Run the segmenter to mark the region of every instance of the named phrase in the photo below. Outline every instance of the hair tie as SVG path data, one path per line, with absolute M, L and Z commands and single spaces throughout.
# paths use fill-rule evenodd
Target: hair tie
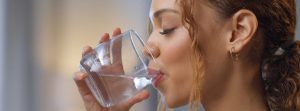
M 278 56 L 282 55 L 287 51 L 288 51 L 293 48 L 296 44 L 296 42 L 294 40 L 290 40 L 288 41 L 283 44 L 277 49 L 273 55 Z

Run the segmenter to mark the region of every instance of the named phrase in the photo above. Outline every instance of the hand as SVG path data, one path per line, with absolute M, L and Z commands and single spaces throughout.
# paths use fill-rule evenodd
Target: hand
M 87 76 L 87 74 L 82 72 L 76 72 L 74 78 L 74 80 L 83 99 L 85 107 L 86 107 L 87 111 L 107 111 L 111 110 L 116 111 L 129 111 L 129 110 L 133 105 L 146 99 L 150 96 L 148 92 L 145 90 L 142 91 L 131 99 L 126 102 L 122 103 L 123 104 L 116 105 L 110 108 L 106 108 L 100 105 L 89 89 L 87 85 L 84 80 Z M 87 47 L 83 48 L 82 55 L 84 55 L 92 51 L 92 48 L 89 46 L 85 46 Z M 104 42 L 109 40 L 109 34 L 105 33 L 101 38 L 99 42 Z M 121 34 L 121 32 L 120 28 L 116 28 L 113 33 L 113 37 L 114 36 Z

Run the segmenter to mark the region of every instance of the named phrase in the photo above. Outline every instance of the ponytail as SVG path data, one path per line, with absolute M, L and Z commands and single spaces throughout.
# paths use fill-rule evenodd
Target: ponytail
M 300 41 L 297 41 L 292 43 L 292 44 L 285 48 L 278 48 L 278 50 L 272 55 L 271 56 L 273 57 L 266 58 L 265 65 L 264 63 L 265 68 L 263 74 L 265 75 L 263 75 L 265 82 L 266 94 L 266 98 L 268 101 L 270 108 L 274 111 L 300 111 Z

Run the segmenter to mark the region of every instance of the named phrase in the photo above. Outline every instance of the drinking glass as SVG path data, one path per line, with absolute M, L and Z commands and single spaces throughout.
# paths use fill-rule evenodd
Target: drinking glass
M 80 70 L 89 73 L 85 80 L 89 88 L 94 96 L 100 104 L 104 107 L 110 107 L 130 99 L 134 96 L 139 92 L 144 89 L 150 84 L 153 77 L 148 74 L 148 70 L 147 66 L 149 62 L 153 57 L 151 53 L 149 57 L 149 50 L 147 54 L 145 53 L 148 49 L 142 39 L 137 32 L 133 30 L 129 30 L 109 40 L 98 45 L 90 52 L 83 57 L 80 62 Z

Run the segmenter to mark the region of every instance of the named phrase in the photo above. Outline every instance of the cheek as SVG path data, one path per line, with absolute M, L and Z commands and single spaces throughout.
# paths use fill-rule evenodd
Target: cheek
M 165 41 L 163 45 L 161 48 L 161 55 L 164 61 L 164 63 L 176 65 L 176 64 L 180 65 L 184 65 L 181 63 L 185 63 L 189 61 L 186 59 L 189 59 L 191 52 L 191 44 L 192 42 L 188 34 L 188 32 L 182 29 L 180 30 L 179 30 L 175 33 L 174 33 L 168 38 L 169 37 L 165 38 L 166 43 Z
M 175 33 L 167 39 L 163 47 L 161 47 L 161 59 L 166 69 L 168 74 L 167 74 L 165 83 L 164 92 L 163 92 L 166 98 L 167 103 L 169 107 L 174 107 L 182 105 L 187 103 L 188 101 L 192 83 L 192 68 L 190 60 L 191 48 L 191 42 L 192 44 L 190 37 L 188 36 L 188 32 L 182 31 L 178 31 L 178 33 Z
M 211 32 L 205 35 L 211 35 L 206 37 L 205 43 L 203 43 L 204 50 L 203 52 L 204 54 L 205 64 L 208 69 L 207 69 L 208 71 L 206 72 L 217 73 L 224 73 L 225 70 L 229 64 L 228 63 L 228 58 L 229 52 L 227 51 L 226 38 L 222 32 L 223 31 L 219 31 L 219 34 L 213 34 L 213 32 Z M 219 30 L 221 30 L 220 28 Z M 204 36 L 203 38 L 205 38 Z
M 200 45 L 203 56 L 205 68 L 205 73 L 203 81 L 203 88 L 201 93 L 204 95 L 209 94 L 208 90 L 209 91 L 213 91 L 217 89 L 222 88 L 221 86 L 225 83 L 225 80 L 227 80 L 229 76 L 225 74 L 227 74 L 228 70 L 232 69 L 230 68 L 232 61 L 228 61 L 229 54 L 227 49 L 226 40 L 226 34 L 223 28 L 207 27 L 205 30 L 201 30 L 201 36 L 199 37 Z
M 169 84 L 172 85 L 179 87 L 181 86 L 188 87 L 186 86 L 191 84 L 186 84 L 190 82 L 191 80 L 192 73 L 192 68 L 190 60 L 191 49 L 190 44 L 191 42 L 188 37 L 184 37 L 189 39 L 179 39 L 178 41 L 174 41 L 173 43 L 168 46 L 170 47 L 166 49 L 169 50 L 164 52 L 166 52 L 164 58 L 163 57 L 163 62 L 168 72 L 168 78 L 171 79 L 170 82 L 173 82 Z M 183 37 L 185 36 L 180 36 Z

